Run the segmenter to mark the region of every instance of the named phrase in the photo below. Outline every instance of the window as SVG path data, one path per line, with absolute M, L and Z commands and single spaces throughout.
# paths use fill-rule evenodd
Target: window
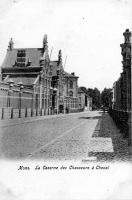
M 70 89 L 73 89 L 73 81 L 70 81 L 69 84 Z
M 18 50 L 17 55 L 17 66 L 20 67 L 25 67 L 26 54 L 25 50 Z
M 71 90 L 69 93 L 70 98 L 71 97 L 73 97 L 73 92 Z

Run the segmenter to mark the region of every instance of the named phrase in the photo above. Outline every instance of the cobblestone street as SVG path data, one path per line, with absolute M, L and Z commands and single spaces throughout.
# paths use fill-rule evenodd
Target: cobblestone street
M 128 152 L 127 140 L 122 137 L 122 135 L 116 127 L 113 121 L 110 117 L 108 113 L 103 113 L 99 111 L 85 112 L 73 114 L 53 116 L 47 116 L 43 117 L 22 119 L 16 120 L 2 121 L 1 125 L 0 146 L 1 158 L 18 159 L 33 159 L 56 160 L 76 160 L 99 161 L 121 161 L 125 160 L 129 161 L 132 160 Z

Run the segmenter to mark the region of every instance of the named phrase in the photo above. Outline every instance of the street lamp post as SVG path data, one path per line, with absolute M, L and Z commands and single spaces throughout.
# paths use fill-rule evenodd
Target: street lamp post
M 65 95 L 64 91 L 65 79 L 65 74 L 63 70 L 62 74 L 62 78 L 63 90 L 63 94 L 62 92 L 63 96 L 63 100 L 64 104 L 63 105 L 63 111 L 65 115 L 66 111 L 66 106 Z
M 49 94 L 50 108 L 50 114 L 52 114 L 52 102 L 53 90 L 52 83 L 51 85 L 52 79 L 52 71 L 53 67 L 51 64 L 49 70 L 50 70 L 49 73 Z
M 57 83 L 58 87 L 57 94 L 57 115 L 59 111 L 60 95 L 60 78 L 61 72 L 59 68 L 57 71 Z
M 52 114 L 52 102 L 53 90 L 52 86 L 50 86 L 50 114 Z
M 13 80 L 9 79 L 9 81 L 7 82 L 9 85 L 8 96 L 7 103 L 7 107 L 10 107 L 11 105 L 10 101 L 10 97 L 11 95 L 12 89 L 14 82 Z
M 66 112 L 66 99 L 64 97 L 64 115 Z
M 39 79 L 40 83 L 40 115 L 42 115 L 42 81 L 43 75 L 43 71 L 41 71 L 40 74 L 40 81 Z
M 34 105 L 35 91 L 35 84 L 33 84 L 32 98 L 31 101 L 31 118 L 34 114 Z
M 44 68 L 43 70 L 43 103 L 44 115 L 46 114 L 46 72 Z
M 18 85 L 20 87 L 19 98 L 19 118 L 21 118 L 21 109 L 22 105 L 21 104 L 21 100 L 22 90 L 24 87 L 22 82 L 19 82 Z
M 48 77 L 46 73 L 46 115 L 48 115 Z
M 55 101 L 55 107 L 57 112 L 58 114 L 58 112 L 57 109 L 58 110 L 57 106 L 58 106 L 57 93 L 58 90 L 55 86 L 53 89 L 53 94 Z

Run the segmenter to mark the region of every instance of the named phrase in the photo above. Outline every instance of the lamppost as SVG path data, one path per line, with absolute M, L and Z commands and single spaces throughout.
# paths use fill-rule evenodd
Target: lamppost
M 54 66 L 50 65 L 50 67 L 49 71 L 50 69 L 49 74 L 49 92 L 50 106 L 50 114 L 52 114 L 52 102 L 53 90 L 52 83 L 51 85 L 52 79 L 52 73 L 53 67 Z
M 35 104 L 34 106 L 35 98 L 35 88 L 36 90 L 35 86 L 36 87 L 34 83 L 33 85 L 32 97 L 31 102 L 31 118 L 34 114 L 34 110 Z
M 49 89 L 48 80 L 49 82 L 48 71 L 48 62 L 47 64 L 46 62 L 44 71 L 45 77 L 45 112 L 47 116 L 48 112 L 48 100 L 49 94 L 48 96 Z
M 60 69 L 57 69 L 57 88 L 58 86 L 57 95 L 57 115 L 59 110 L 60 96 L 60 77 L 61 73 Z
M 43 68 L 43 102 L 44 116 L 46 113 L 46 70 L 47 69 Z
M 63 70 L 62 74 L 62 78 L 63 90 L 63 104 L 64 108 L 62 109 L 65 111 L 63 111 L 65 115 L 66 111 L 66 102 L 64 89 L 65 81 L 65 72 Z
M 58 90 L 55 86 L 53 89 L 53 93 L 55 100 L 54 98 L 55 102 L 55 108 L 58 115 L 58 101 L 57 94 Z
M 66 112 L 66 101 L 65 96 L 63 102 L 64 100 L 64 115 Z
M 10 107 L 11 105 L 10 101 L 10 97 L 12 92 L 12 89 L 14 82 L 12 79 L 9 79 L 7 83 L 9 84 L 8 96 L 7 103 L 7 107 Z
M 53 111 L 52 106 L 52 100 L 53 92 L 53 88 L 54 87 L 50 86 L 50 114 L 52 114 L 52 109 Z
M 21 100 L 22 90 L 24 87 L 22 82 L 19 82 L 18 85 L 20 87 L 19 98 L 19 118 L 21 118 L 21 106 L 22 108 L 21 104 Z
M 39 78 L 40 86 L 40 115 L 42 115 L 42 81 L 43 75 L 43 71 L 40 71 L 40 80 Z

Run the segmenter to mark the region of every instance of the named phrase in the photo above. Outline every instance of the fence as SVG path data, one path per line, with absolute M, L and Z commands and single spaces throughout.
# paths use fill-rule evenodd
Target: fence
M 37 109 L 27 108 L 23 109 L 9 108 L 0 108 L 0 115 L 2 120 L 5 119 L 21 118 L 26 117 L 40 116 L 45 115 L 54 114 L 56 113 L 50 112 L 50 111 L 46 113 L 44 109 L 41 110 Z
M 11 88 L 9 84 L 8 84 L 4 82 L 0 82 L 0 119 L 11 119 L 15 118 L 39 116 L 45 115 L 49 115 L 61 113 L 70 113 L 79 112 L 83 111 L 83 108 L 78 108 L 78 98 L 70 97 L 66 97 L 64 98 L 64 102 L 58 99 L 57 102 L 56 106 L 52 107 L 50 100 L 50 95 L 45 97 L 42 94 L 42 109 L 40 109 L 40 94 L 36 92 L 35 92 L 31 89 L 25 87 L 21 90 L 19 86 L 14 84 Z M 61 107 L 59 106 L 62 105 Z
M 11 119 L 29 117 L 40 116 L 49 115 L 53 115 L 57 114 L 56 110 L 54 110 L 48 109 L 47 111 L 43 109 L 39 110 L 41 109 L 37 109 L 27 108 L 23 109 L 9 108 L 0 108 L 0 114 L 1 118 L 0 119 L 4 120 L 5 119 Z M 68 111 L 70 112 L 64 112 L 67 113 L 72 113 L 81 112 L 84 110 L 82 109 L 72 109 L 70 110 Z
M 130 129 L 131 128 L 129 124 L 129 120 L 131 116 L 131 112 L 126 111 L 122 111 L 118 110 L 110 109 L 109 112 L 110 115 L 113 119 L 117 126 L 120 130 L 123 135 L 123 137 L 127 137 L 128 139 L 129 135 Z
M 0 82 L 0 107 L 4 107 L 3 108 L 7 107 L 11 107 L 17 109 L 21 107 L 22 108 L 27 108 L 25 107 L 30 108 L 32 106 L 33 96 L 33 90 L 26 88 L 25 88 L 21 91 L 19 86 L 15 85 L 13 85 L 11 89 L 9 86 L 9 84 L 2 82 Z

